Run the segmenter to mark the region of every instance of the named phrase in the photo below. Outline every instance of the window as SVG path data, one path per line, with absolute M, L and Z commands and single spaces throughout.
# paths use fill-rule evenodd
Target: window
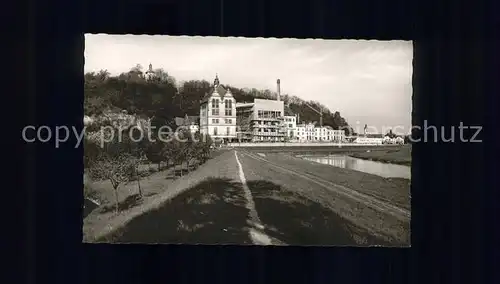
M 225 115 L 228 116 L 232 116 L 232 100 L 225 100 Z
M 232 119 L 225 119 L 225 123 L 228 124 L 232 124 Z
M 218 124 L 219 123 L 219 119 L 212 119 L 212 123 L 214 124 Z
M 226 129 L 226 133 L 229 137 L 230 133 L 230 127 L 227 127 Z
M 217 128 L 214 128 L 213 133 L 215 137 L 217 134 Z
M 219 115 L 219 100 L 214 98 L 213 100 L 212 98 L 212 115 Z

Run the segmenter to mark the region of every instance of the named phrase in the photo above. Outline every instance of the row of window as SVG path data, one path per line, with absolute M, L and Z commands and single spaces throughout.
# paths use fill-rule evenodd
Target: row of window
M 217 109 L 213 108 L 212 111 L 212 115 L 214 116 L 218 116 L 220 114 L 219 109 Z M 232 109 L 225 109 L 225 116 L 232 116 Z
M 253 124 L 257 125 L 261 125 L 274 126 L 279 126 L 279 123 L 267 122 L 259 121 L 257 121 Z
M 212 115 L 220 115 L 219 108 L 219 99 L 212 98 Z M 225 104 L 225 115 L 228 116 L 232 116 L 232 100 L 231 100 L 227 99 L 229 100 L 224 100 Z
M 258 110 L 258 118 L 275 118 L 282 117 L 282 115 L 281 111 L 270 111 Z
M 263 132 L 268 133 L 266 132 L 273 133 L 278 133 L 278 131 L 273 129 L 268 129 L 262 128 L 264 129 L 260 128 L 255 131 L 257 132 Z
M 213 131 L 213 135 L 216 136 L 218 135 L 218 128 L 214 128 Z M 230 127 L 227 127 L 226 130 L 226 135 L 228 135 L 229 137 L 230 133 Z
M 298 137 L 299 140 L 312 140 L 319 141 L 320 139 L 318 137 L 314 137 L 309 136 L 305 137 Z M 322 140 L 330 141 L 332 140 L 336 141 L 340 141 L 341 139 L 338 137 L 332 137 L 328 136 L 326 139 L 325 136 Z
M 226 119 L 224 120 L 225 124 L 232 124 L 232 119 Z M 217 119 L 212 119 L 212 123 L 215 124 L 219 124 L 219 120 L 220 121 L 217 117 Z
M 212 108 L 219 108 L 220 103 L 219 99 L 217 99 L 213 98 L 212 101 Z M 224 100 L 225 106 L 225 108 L 232 108 L 232 100 L 228 99 L 226 100 Z

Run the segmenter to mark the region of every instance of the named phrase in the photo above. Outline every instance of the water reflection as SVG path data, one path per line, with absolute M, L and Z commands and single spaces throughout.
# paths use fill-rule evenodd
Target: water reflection
M 359 171 L 384 177 L 398 177 L 402 178 L 411 179 L 411 168 L 407 166 L 391 164 L 378 162 L 360 159 L 344 155 L 333 155 L 329 156 L 324 156 L 320 157 L 316 156 L 307 156 L 302 158 L 312 161 L 337 167 L 349 169 Z

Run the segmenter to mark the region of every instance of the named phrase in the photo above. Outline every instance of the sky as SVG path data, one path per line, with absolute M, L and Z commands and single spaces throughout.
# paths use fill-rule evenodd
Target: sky
M 396 132 L 408 132 L 411 126 L 412 94 L 412 69 L 413 47 L 411 41 L 339 40 L 215 37 L 127 35 L 85 34 L 85 72 L 107 70 L 114 76 L 127 71 L 138 63 L 146 69 L 151 62 L 154 69 L 162 68 L 179 82 L 195 79 L 213 81 L 217 73 L 221 83 L 240 88 L 250 88 L 276 90 L 276 79 L 281 79 L 281 94 L 295 95 L 305 100 L 315 100 L 326 106 L 332 111 L 339 111 L 351 126 L 362 131 L 365 124 L 369 127 L 368 131 L 381 133 L 383 129 L 394 128 Z

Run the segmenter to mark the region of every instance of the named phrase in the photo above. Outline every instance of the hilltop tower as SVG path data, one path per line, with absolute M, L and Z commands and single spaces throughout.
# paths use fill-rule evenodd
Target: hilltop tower
M 155 76 L 155 72 L 153 70 L 152 65 L 150 62 L 149 67 L 145 74 L 146 75 L 146 79 L 148 80 L 152 80 Z

